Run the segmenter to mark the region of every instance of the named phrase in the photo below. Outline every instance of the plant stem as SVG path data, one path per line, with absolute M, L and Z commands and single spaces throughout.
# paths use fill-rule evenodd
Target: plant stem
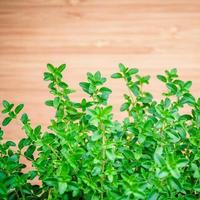
M 48 199 L 46 200 L 50 200 L 51 190 L 50 188 L 48 194 Z
M 22 197 L 22 200 L 26 200 L 24 195 L 22 191 L 22 189 L 23 188 L 19 187 Z
M 106 159 L 105 161 L 106 157 L 106 150 L 105 146 L 106 142 L 105 129 L 103 124 L 101 122 L 100 126 L 100 130 L 102 130 L 102 168 L 101 166 L 102 170 L 101 168 L 102 173 L 101 180 L 101 200 L 105 199 L 104 198 L 103 184 L 105 176 L 105 169 Z

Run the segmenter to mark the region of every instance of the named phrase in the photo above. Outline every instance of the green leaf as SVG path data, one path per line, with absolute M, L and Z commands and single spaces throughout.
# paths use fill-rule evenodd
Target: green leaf
M 24 113 L 21 118 L 21 120 L 23 124 L 27 124 L 29 120 L 28 117 L 29 116 L 25 113 Z
M 94 132 L 92 136 L 91 135 L 91 140 L 94 141 L 96 141 L 102 138 L 102 135 L 97 132 Z
M 183 114 L 185 115 L 181 115 L 179 118 L 180 122 L 182 119 L 183 121 L 187 121 L 192 120 L 192 116 L 187 114 Z
M 143 192 L 137 191 L 135 192 L 133 192 L 133 193 L 137 200 L 138 199 L 145 199 L 145 194 Z
M 100 175 L 101 171 L 101 166 L 96 166 L 92 169 L 91 174 L 93 176 L 95 176 Z
M 6 144 L 7 147 L 14 146 L 16 146 L 16 144 L 12 141 L 7 141 Z
M 157 78 L 161 81 L 166 83 L 167 81 L 166 77 L 162 75 L 157 75 Z
M 3 100 L 2 105 L 3 103 L 4 108 L 7 109 L 9 108 L 10 104 L 7 100 Z
M 192 169 L 194 173 L 193 172 L 193 177 L 199 179 L 200 177 L 200 171 L 198 166 L 194 163 L 191 164 L 191 169 Z
M 66 67 L 66 64 L 63 64 L 59 66 L 58 69 L 58 70 L 60 73 L 64 71 Z
M 89 90 L 90 84 L 86 82 L 81 82 L 79 83 L 80 87 L 84 90 L 82 91 L 86 91 L 85 92 L 90 94 Z
M 0 127 L 0 140 L 2 139 L 1 136 L 2 137 L 4 132 L 3 131 Z
M 60 87 L 64 89 L 67 89 L 68 88 L 68 84 L 67 84 L 64 82 L 60 82 L 58 83 L 59 87 Z
M 45 105 L 52 107 L 53 107 L 53 100 L 47 100 L 46 102 L 45 100 Z
M 59 182 L 58 185 L 58 191 L 60 195 L 64 194 L 66 191 L 68 186 L 66 182 Z
M 15 113 L 17 114 L 23 109 L 24 105 L 25 104 L 19 104 L 15 109 Z
M 18 144 L 18 148 L 21 150 L 22 149 L 26 146 L 30 145 L 31 142 L 30 139 L 26 138 L 22 138 Z
M 168 131 L 166 132 L 168 136 L 169 136 L 173 143 L 177 143 L 180 139 L 179 135 L 173 131 L 169 132 L 171 131 Z
M 149 195 L 148 200 L 158 200 L 159 196 L 160 195 L 156 192 L 153 192 Z
M 168 176 L 169 174 L 170 173 L 166 170 L 159 170 L 156 175 L 157 177 L 161 179 L 162 178 L 164 178 Z
M 44 80 L 46 81 L 50 81 L 48 80 L 54 81 L 54 77 L 51 73 L 47 72 L 45 72 L 44 75 Z
M 188 160 L 183 158 L 184 159 L 179 159 L 176 166 L 179 168 L 182 168 L 187 166 L 188 162 Z
M 7 117 L 3 120 L 2 125 L 5 126 L 6 126 L 11 122 L 12 118 L 11 117 Z
M 53 106 L 56 108 L 58 108 L 58 107 L 60 104 L 60 97 L 55 97 L 53 102 Z
M 169 180 L 169 185 L 174 189 L 178 191 L 180 191 L 182 187 L 178 180 L 174 178 L 169 178 L 168 182 Z
M 2 110 L 2 113 L 6 113 L 10 112 L 14 105 L 14 104 L 9 103 L 7 100 L 3 100 L 2 105 L 3 103 L 4 110 Z
M 132 75 L 138 73 L 138 69 L 136 68 L 131 68 L 128 72 L 129 75 Z
M 58 180 L 56 178 L 52 177 L 47 177 L 49 178 L 44 179 L 44 183 L 49 186 L 56 187 L 58 183 Z
M 114 161 L 116 157 L 113 151 L 109 149 L 110 150 L 106 150 L 106 156 L 107 156 L 109 160 Z
M 166 85 L 168 89 L 169 89 L 172 94 L 176 94 L 177 90 L 177 88 L 175 84 L 171 83 L 167 83 Z
M 97 81 L 100 80 L 101 80 L 101 75 L 100 71 L 97 71 L 94 75 L 94 76 Z
M 126 129 L 129 131 L 134 134 L 138 135 L 139 134 L 139 130 L 132 125 L 131 125 Z
M 33 180 L 37 175 L 37 171 L 32 170 L 27 173 L 28 177 L 29 180 Z
M 55 69 L 53 65 L 49 63 L 47 65 L 48 70 L 52 73 L 56 72 L 55 71 Z
M 119 66 L 120 72 L 121 72 L 125 73 L 127 69 L 124 64 L 120 63 Z
M 121 73 L 115 73 L 111 75 L 111 78 L 118 79 L 118 78 L 122 78 L 123 77 Z
M 134 156 L 136 160 L 139 160 L 141 158 L 142 154 L 142 149 L 141 148 L 137 148 L 134 153 Z
M 135 84 L 135 83 L 131 85 L 130 88 L 133 93 L 136 97 L 140 95 L 140 90 L 137 84 Z
M 181 175 L 180 174 L 180 170 L 179 172 L 178 168 L 175 168 L 169 167 L 169 170 L 171 174 L 174 178 L 179 179 Z
M 112 93 L 112 90 L 106 87 L 102 87 L 102 89 L 101 87 L 99 91 L 103 93 L 109 94 Z
M 198 192 L 200 192 L 200 184 L 196 184 L 194 187 L 194 190 Z
M 27 150 L 26 150 L 24 154 L 27 159 L 30 160 L 34 159 L 33 154 L 36 148 L 34 145 L 30 145 Z
M 189 90 L 192 85 L 192 81 L 188 81 L 184 83 L 184 89 Z
M 37 139 L 41 133 L 41 125 L 39 125 L 35 127 L 34 131 L 34 135 Z
M 112 106 L 107 106 L 107 107 L 103 109 L 103 115 L 107 115 L 111 113 L 110 112 L 112 111 Z
M 153 156 L 154 158 L 155 163 L 159 165 L 160 166 L 162 166 L 163 162 L 162 155 L 163 151 L 163 147 L 157 147 L 155 151 Z
M 195 101 L 196 102 L 194 97 L 189 93 L 186 93 L 186 95 L 185 93 L 180 101 L 183 105 L 184 104 L 195 105 Z
M 123 103 L 120 108 L 121 113 L 122 112 L 126 110 L 128 110 L 129 106 L 129 104 L 127 103 Z

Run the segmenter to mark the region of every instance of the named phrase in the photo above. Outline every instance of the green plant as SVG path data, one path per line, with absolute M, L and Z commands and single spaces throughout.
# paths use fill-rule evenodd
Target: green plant
M 84 99 L 80 102 L 74 102 L 69 95 L 74 92 L 63 80 L 62 73 L 66 66 L 64 64 L 58 67 L 48 64 L 48 72 L 44 72 L 44 80 L 50 82 L 48 86 L 50 91 L 54 98 L 47 100 L 45 104 L 55 109 L 55 118 L 51 120 L 47 133 L 43 132 L 40 125 L 33 128 L 27 114 L 19 114 L 23 107 L 22 103 L 16 107 L 8 101 L 3 100 L 3 112 L 6 116 L 1 125 L 6 126 L 13 120 L 20 120 L 22 128 L 26 132 L 26 137 L 21 139 L 17 146 L 13 141 L 3 141 L 3 129 L 0 129 L 0 199 L 49 199 L 106 200 L 123 200 L 146 199 L 150 200 L 183 199 L 194 200 L 200 198 L 200 153 L 199 149 L 200 143 L 200 98 L 195 99 L 190 92 L 191 81 L 184 82 L 178 78 L 176 69 L 166 71 L 164 75 L 157 76 L 166 86 L 167 90 L 160 101 L 155 101 L 150 93 L 144 90 L 144 85 L 149 83 L 150 76 L 138 76 L 138 69 L 132 68 L 119 64 L 120 71 L 111 76 L 115 79 L 119 78 L 124 80 L 129 92 L 124 95 L 125 101 L 119 109 L 123 112 L 127 112 L 127 117 L 121 122 L 113 120 L 112 107 L 107 102 L 111 90 L 103 85 L 106 81 L 99 71 L 94 74 L 88 73 L 86 82 L 81 82 L 80 87 L 90 96 L 88 100 Z M 21 155 L 32 163 L 33 168 L 26 173 L 21 172 L 26 166 L 20 162 Z M 41 181 L 42 185 L 34 185 L 30 183 L 37 176 Z M 182 109 L 186 105 L 190 108 L 188 113 L 182 113 Z

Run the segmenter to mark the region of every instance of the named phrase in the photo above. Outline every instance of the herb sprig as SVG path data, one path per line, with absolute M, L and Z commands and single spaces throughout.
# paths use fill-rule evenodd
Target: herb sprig
M 48 71 L 44 73 L 44 80 L 49 82 L 48 88 L 53 97 L 44 103 L 55 110 L 55 116 L 50 122 L 47 132 L 43 132 L 40 125 L 33 127 L 27 114 L 22 112 L 24 105 L 20 104 L 16 106 L 4 99 L 2 113 L 6 115 L 2 122 L 2 126 L 6 126 L 14 120 L 20 119 L 21 126 L 26 135 L 18 144 L 12 141 L 3 140 L 4 129 L 0 128 L 0 199 L 28 199 L 69 200 L 73 199 L 78 200 L 123 200 L 144 199 L 153 200 L 180 199 L 196 200 L 200 198 L 200 98 L 196 98 L 190 93 L 191 81 L 183 81 L 179 79 L 176 69 L 167 70 L 164 75 L 157 75 L 158 79 L 164 83 L 166 89 L 160 101 L 156 101 L 151 93 L 144 90 L 144 85 L 149 84 L 150 76 L 140 76 L 137 68 L 129 68 L 123 64 L 119 64 L 119 71 L 110 76 L 115 79 L 123 79 L 129 91 L 124 97 L 124 102 L 121 106 L 120 111 L 127 112 L 127 116 L 122 122 L 113 120 L 112 106 L 108 104 L 108 99 L 112 89 L 104 86 L 106 79 L 98 70 L 95 74 L 87 73 L 87 81 L 79 83 L 82 89 L 90 97 L 75 103 L 69 95 L 74 92 L 64 80 L 62 74 L 67 65 L 63 64 L 58 67 L 48 63 L 47 67 Z M 31 162 L 33 168 L 27 172 L 24 172 L 25 164 L 21 163 L 20 157 L 24 157 Z M 35 185 L 30 182 L 37 177 L 41 181 L 41 185 Z M 186 105 L 190 108 L 188 113 L 182 113 L 182 108 Z

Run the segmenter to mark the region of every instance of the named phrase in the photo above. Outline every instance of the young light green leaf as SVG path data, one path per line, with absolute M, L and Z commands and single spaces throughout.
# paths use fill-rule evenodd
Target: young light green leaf
M 56 72 L 55 71 L 55 69 L 53 65 L 49 63 L 47 65 L 48 70 L 52 73 Z
M 64 194 L 67 189 L 68 186 L 66 182 L 59 182 L 58 185 L 58 191 L 60 195 Z
M 127 103 L 125 103 L 121 105 L 120 110 L 122 112 L 128 110 L 128 109 L 130 105 Z
M 138 73 L 138 69 L 136 68 L 131 68 L 128 72 L 129 75 L 132 75 Z
M 118 79 L 118 78 L 122 78 L 123 77 L 121 73 L 115 73 L 111 75 L 111 78 Z
M 28 116 L 25 112 L 21 117 L 21 120 L 23 124 L 27 124 L 28 120 L 29 122 Z
M 124 64 L 120 63 L 119 66 L 120 72 L 125 73 L 127 69 Z

